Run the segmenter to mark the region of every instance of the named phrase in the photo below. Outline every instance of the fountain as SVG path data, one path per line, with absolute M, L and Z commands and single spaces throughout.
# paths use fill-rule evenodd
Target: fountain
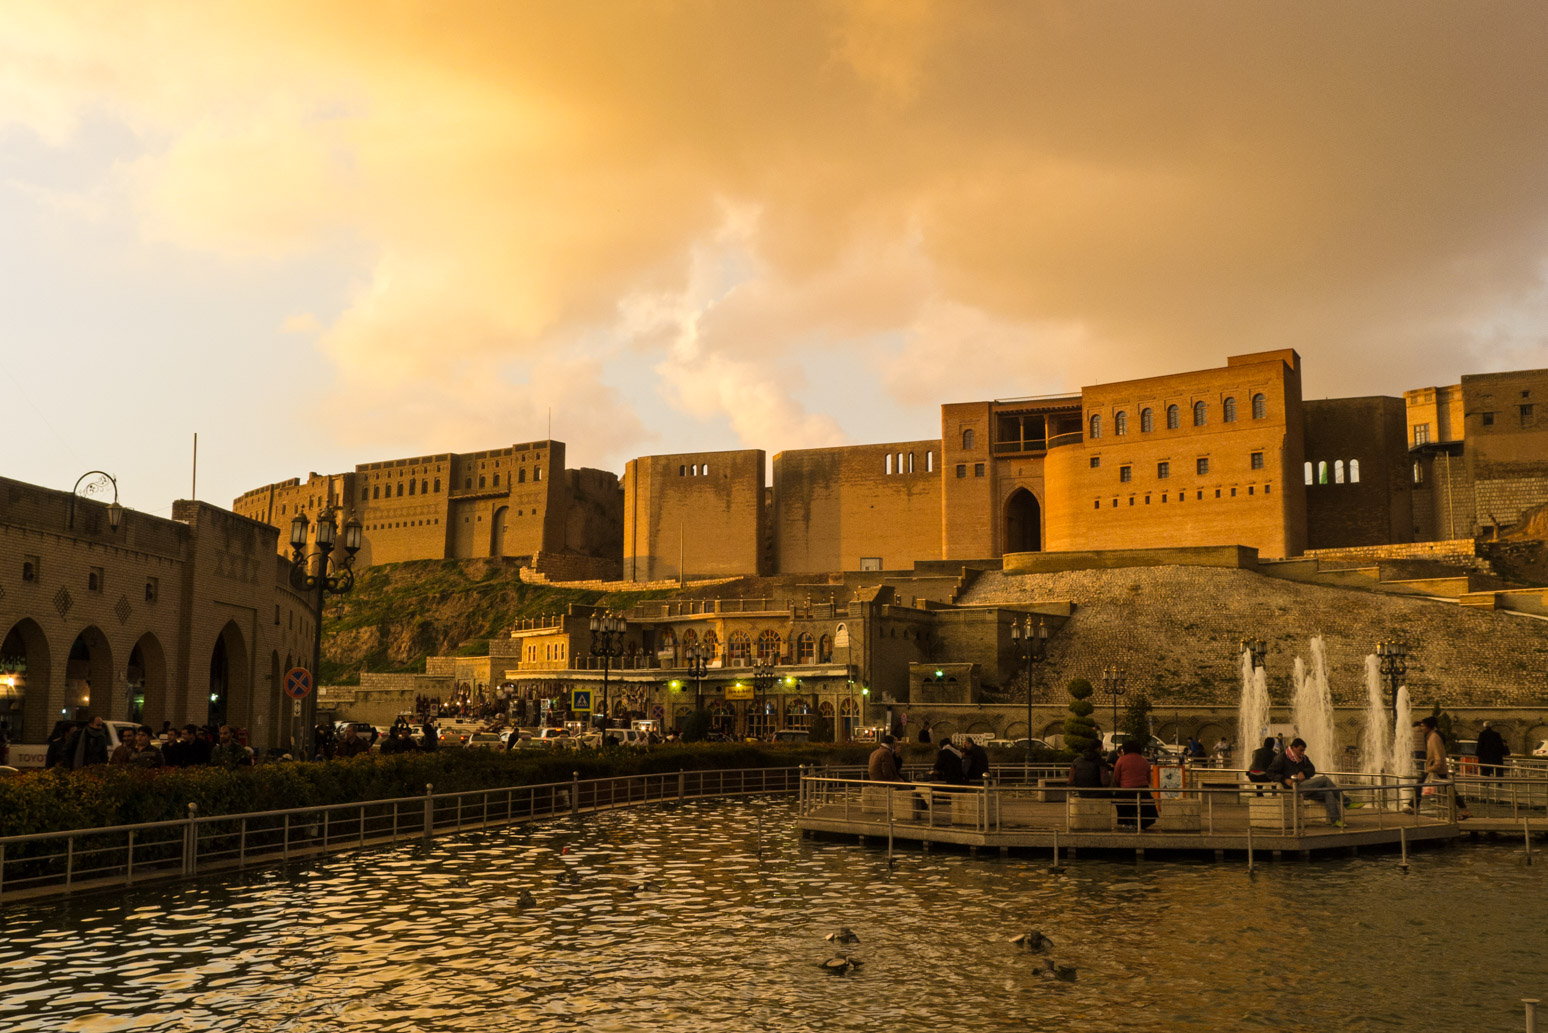
M 1296 659 L 1294 667 L 1294 692 L 1292 718 L 1298 736 L 1306 741 L 1308 755 L 1314 763 L 1328 770 L 1334 770 L 1338 765 L 1331 693 L 1327 677 L 1324 641 L 1318 635 L 1310 641 L 1312 661 L 1309 673 L 1300 658 Z
M 1398 687 L 1396 699 L 1396 720 L 1390 754 L 1387 760 L 1386 769 L 1388 774 L 1397 777 L 1400 783 L 1411 780 L 1416 773 L 1409 730 L 1412 726 L 1412 711 L 1409 693 L 1406 685 Z M 1402 801 L 1396 801 L 1394 805 L 1400 805 Z
M 1244 650 L 1242 654 L 1242 680 L 1243 688 L 1238 717 L 1238 753 L 1242 758 L 1250 757 L 1252 751 L 1260 745 L 1264 738 L 1269 720 L 1270 703 L 1267 688 L 1266 669 L 1254 666 L 1251 652 Z
M 1367 771 L 1377 775 L 1387 769 L 1391 762 L 1392 744 L 1387 725 L 1387 711 L 1384 705 L 1382 679 L 1377 655 L 1371 654 L 1365 657 L 1365 682 L 1367 693 L 1366 718 L 1361 740 L 1361 765 Z

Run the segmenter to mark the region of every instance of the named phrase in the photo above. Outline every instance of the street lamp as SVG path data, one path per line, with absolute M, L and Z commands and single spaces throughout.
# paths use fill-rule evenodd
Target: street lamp
M 1264 639 L 1249 639 L 1241 640 L 1240 653 L 1250 653 L 1253 669 L 1257 669 L 1265 666 L 1267 648 Z
M 1032 751 L 1033 697 L 1033 668 L 1046 660 L 1046 643 L 1048 636 L 1046 621 L 1041 618 L 1034 629 L 1029 614 L 1020 621 L 1012 620 L 1011 637 L 1024 648 L 1027 674 L 1027 757 L 1030 764 Z
M 623 655 L 623 640 L 627 627 L 624 618 L 610 614 L 599 615 L 593 614 L 589 622 L 592 639 L 589 653 L 594 657 L 601 657 L 604 665 L 604 676 L 602 696 L 602 715 L 600 728 L 605 747 L 609 717 L 608 696 L 610 661 Z
M 702 709 L 702 681 L 707 673 L 707 668 L 709 653 L 697 641 L 690 644 L 685 652 L 689 673 L 695 684 L 695 711 Z
M 72 489 L 69 506 L 67 525 L 70 530 L 74 530 L 75 502 L 77 496 L 87 498 L 100 493 L 105 493 L 110 486 L 114 500 L 107 506 L 107 511 L 110 530 L 116 533 L 120 525 L 125 508 L 119 504 L 116 478 L 102 471 L 94 470 L 81 475 Z M 95 479 L 88 483 L 82 489 L 82 483 L 95 475 Z
M 1395 735 L 1399 734 L 1401 730 L 1396 728 L 1397 716 L 1397 697 L 1400 684 L 1406 674 L 1408 653 L 1405 642 L 1397 641 L 1383 641 L 1378 643 L 1377 653 L 1380 673 L 1390 689 L 1392 696 L 1392 707 Z
M 306 554 L 309 520 L 304 512 L 298 512 L 291 523 L 290 542 L 293 554 L 289 575 L 290 583 L 298 592 L 315 592 L 313 608 L 313 649 L 311 670 L 313 689 L 301 703 L 301 712 L 295 718 L 296 727 L 292 742 L 302 744 L 304 757 L 312 756 L 311 730 L 317 692 L 319 688 L 324 598 L 326 594 L 342 595 L 353 589 L 355 579 L 352 567 L 355 556 L 362 544 L 362 524 L 352 517 L 344 526 L 344 547 L 346 555 L 341 562 L 332 555 L 336 544 L 338 507 L 329 502 L 318 512 L 314 538 L 314 549 L 311 558 Z M 316 570 L 310 569 L 312 557 L 316 558 Z
M 1104 666 L 1102 678 L 1105 687 L 1111 695 L 1113 712 L 1112 725 L 1112 731 L 1114 746 L 1118 745 L 1118 718 L 1117 714 L 1119 698 L 1123 693 L 1127 677 L 1127 673 L 1124 668 L 1118 665 Z
M 754 665 L 753 683 L 759 709 L 760 716 L 766 716 L 767 706 L 767 695 L 776 680 L 774 658 L 770 656 L 756 659 Z M 752 729 L 748 729 L 750 734 Z

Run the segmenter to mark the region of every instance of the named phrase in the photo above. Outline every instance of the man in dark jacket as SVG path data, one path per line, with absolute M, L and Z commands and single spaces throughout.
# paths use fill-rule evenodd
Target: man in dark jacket
M 1276 739 L 1269 737 L 1264 740 L 1262 746 L 1254 751 L 1248 765 L 1247 777 L 1250 781 L 1260 783 L 1273 781 L 1273 777 L 1269 772 L 1277 757 Z
M 894 738 L 890 735 L 883 735 L 880 744 L 870 755 L 868 761 L 868 776 L 870 781 L 887 782 L 899 782 L 903 781 L 900 775 L 896 757 L 893 751 Z
M 1284 753 L 1277 758 L 1269 769 L 1271 777 L 1286 787 L 1296 789 L 1321 800 L 1325 807 L 1329 822 L 1336 827 L 1344 827 L 1341 809 L 1362 806 L 1343 794 L 1335 782 L 1327 775 L 1317 774 L 1313 764 L 1305 754 L 1306 742 L 1298 736 L 1288 744 Z
M 1509 755 L 1509 751 L 1501 735 L 1492 727 L 1490 722 L 1485 721 L 1478 736 L 1476 751 L 1481 775 L 1487 777 L 1496 777 L 1503 774 L 1502 767 L 1505 757 Z
M 97 715 L 91 718 L 87 724 L 79 730 L 70 753 L 70 766 L 75 769 L 98 764 L 105 764 L 109 761 L 108 731 L 101 716 Z
M 964 784 L 982 786 L 984 777 L 990 768 L 986 750 L 970 737 L 966 737 L 963 748 L 962 775 Z
M 941 748 L 937 755 L 931 774 L 931 781 L 948 784 L 963 784 L 962 754 L 953 743 L 949 736 L 941 739 Z

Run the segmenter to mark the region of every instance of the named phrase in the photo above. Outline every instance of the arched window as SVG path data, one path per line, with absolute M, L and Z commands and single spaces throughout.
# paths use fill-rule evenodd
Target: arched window
M 818 650 L 818 661 L 825 664 L 832 662 L 832 654 L 833 646 L 831 637 L 827 635 L 823 635 L 819 641 Z
M 1263 393 L 1253 394 L 1251 403 L 1253 419 L 1262 419 L 1266 417 L 1266 398 Z
M 728 637 L 726 653 L 726 658 L 729 664 L 735 666 L 744 666 L 748 664 L 751 652 L 751 640 L 747 633 L 742 631 L 735 631 Z
M 1236 403 L 1234 397 L 1228 396 L 1223 400 L 1223 422 L 1229 423 L 1236 421 Z
M 693 464 L 691 468 L 691 476 L 699 476 L 699 464 Z
M 933 450 L 931 451 L 927 451 L 926 456 L 926 473 L 933 472 Z
M 429 480 L 422 480 L 420 483 L 420 494 L 424 494 L 429 493 Z
M 1344 483 L 1344 461 L 1340 459 L 1335 461 L 1334 466 L 1334 479 L 1335 483 L 1340 484 Z
M 380 498 L 380 486 L 378 485 L 372 488 L 373 496 L 372 494 L 373 499 Z M 282 514 L 283 512 L 283 506 L 282 508 Z
M 416 490 L 417 482 L 410 480 L 408 483 L 409 495 L 412 496 L 416 494 Z
M 404 486 L 402 482 L 399 482 L 397 486 L 397 491 L 396 493 L 398 497 L 402 497 L 404 494 Z
M 1153 412 L 1149 407 L 1141 409 L 1140 420 L 1140 428 L 1142 433 L 1149 433 L 1153 431 Z
M 962 431 L 962 448 L 965 450 L 970 450 L 974 448 L 974 430 L 969 428 Z
M 714 630 L 709 630 L 704 633 L 703 640 L 703 649 L 706 656 L 706 662 L 714 662 L 719 651 L 719 643 L 718 636 Z
M 676 654 L 676 637 L 673 628 L 667 627 L 661 631 L 658 641 L 657 653 L 658 659 L 674 661 Z
M 889 475 L 893 474 L 893 456 L 890 452 L 886 455 L 885 462 L 885 473 Z
M 483 475 L 479 475 L 479 488 L 481 489 L 486 487 L 486 477 Z
M 1304 483 L 1309 486 L 1314 484 L 1313 473 L 1313 466 L 1312 462 L 1308 461 L 1304 463 Z
M 438 494 L 441 490 L 441 482 L 439 478 L 434 479 L 434 492 Z
M 1319 461 L 1317 465 L 1317 483 L 1320 485 L 1326 485 L 1328 482 L 1328 467 L 1326 461 Z
M 708 463 L 701 465 L 701 474 L 707 476 L 710 472 L 710 467 Z
M 1102 435 L 1102 419 L 1100 414 L 1092 414 L 1089 421 L 1090 430 L 1088 435 L 1092 439 L 1099 439 Z
M 1207 411 L 1206 403 L 1199 401 L 1193 405 L 1193 425 L 1197 427 L 1206 425 Z
M 497 473 L 492 476 L 492 486 L 498 487 L 500 483 L 500 475 Z
M 1359 483 L 1360 479 L 1359 472 L 1359 462 L 1356 458 L 1349 461 L 1349 483 Z
M 1171 430 L 1180 428 L 1180 407 L 1174 404 L 1168 406 L 1166 412 L 1166 423 L 1167 429 Z
M 777 661 L 780 655 L 781 641 L 778 632 L 769 629 L 760 633 L 757 642 L 757 659 L 767 661 Z
M 905 468 L 904 463 L 904 454 L 900 452 L 896 454 L 896 469 L 899 474 L 903 473 Z
M 907 457 L 907 472 L 911 474 L 914 473 L 914 468 L 915 460 L 914 453 L 910 452 Z
M 1115 414 L 1114 425 L 1114 431 L 1116 436 L 1126 436 L 1128 427 L 1127 414 L 1123 411 L 1119 411 Z
M 816 659 L 816 643 L 814 637 L 809 633 L 803 633 L 798 636 L 796 643 L 796 663 L 801 664 L 813 664 Z
M 696 631 L 692 629 L 686 629 L 681 638 L 682 647 L 685 657 L 689 650 L 698 643 L 698 636 Z

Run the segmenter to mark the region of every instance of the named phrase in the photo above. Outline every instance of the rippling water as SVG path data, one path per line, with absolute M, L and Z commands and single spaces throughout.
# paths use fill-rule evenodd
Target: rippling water
M 889 873 L 884 851 L 799 839 L 784 800 L 709 802 L 606 814 L 319 861 L 204 882 L 0 910 L 0 1028 L 12 1031 L 218 1030 L 808 1030 L 892 1033 L 915 1029 L 1164 1030 L 1521 1030 L 1520 996 L 1548 997 L 1544 867 L 1522 867 L 1520 848 L 1488 844 L 1419 853 L 1406 877 L 1391 855 L 1263 865 L 1253 877 L 1238 863 L 1077 860 L 1056 876 L 1043 860 L 906 852 Z M 1073 984 L 1040 977 L 1037 960 L 1006 941 L 1032 927 L 1054 939 L 1053 958 L 1078 970 Z M 861 937 L 848 951 L 865 965 L 844 977 L 817 968 L 833 952 L 822 937 L 842 925 Z

